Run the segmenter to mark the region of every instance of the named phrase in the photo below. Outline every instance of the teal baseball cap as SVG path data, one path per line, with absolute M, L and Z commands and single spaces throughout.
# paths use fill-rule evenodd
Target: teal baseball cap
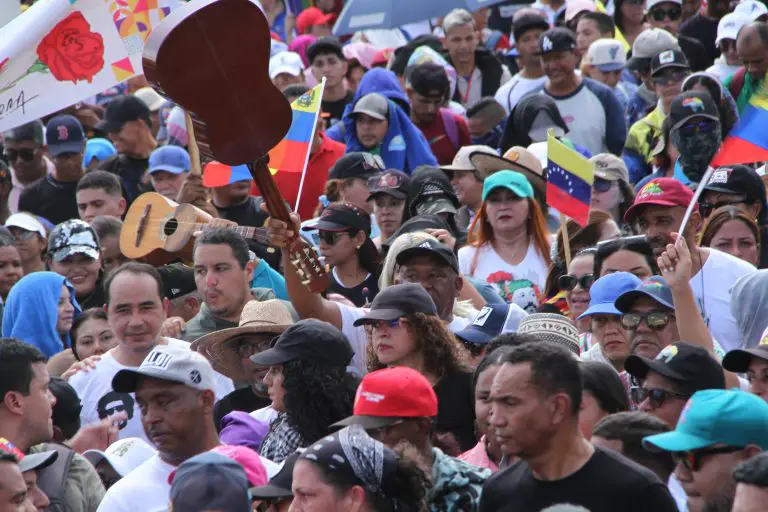
M 484 202 L 488 196 L 495 188 L 505 188 L 522 198 L 533 198 L 533 187 L 524 175 L 518 172 L 507 170 L 503 170 L 498 172 L 494 173 L 484 180 L 482 199 Z
M 764 450 L 768 449 L 768 403 L 756 395 L 736 389 L 727 390 L 717 389 L 697 391 L 689 400 L 682 412 L 675 430 L 660 434 L 644 437 L 643 444 L 647 450 L 654 451 L 684 452 L 708 447 L 719 444 L 735 447 L 744 447 L 748 445 L 756 445 Z

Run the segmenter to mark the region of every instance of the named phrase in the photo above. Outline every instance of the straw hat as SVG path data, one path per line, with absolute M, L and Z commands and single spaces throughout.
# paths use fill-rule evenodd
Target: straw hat
M 273 299 L 272 300 L 262 301 L 251 300 L 244 307 L 238 327 L 219 330 L 200 337 L 191 344 L 191 349 L 205 356 L 210 362 L 216 371 L 236 381 L 241 381 L 249 379 L 242 372 L 242 364 L 233 344 L 226 343 L 235 338 L 247 334 L 259 334 L 263 333 L 279 335 L 294 323 L 290 311 L 281 300 Z
M 512 170 L 524 174 L 536 191 L 544 198 L 546 187 L 546 182 L 544 176 L 544 171 L 538 158 L 525 148 L 517 146 L 514 146 L 507 150 L 503 157 L 479 152 L 473 152 L 470 156 L 470 160 L 477 170 L 479 174 L 483 179 L 496 172 L 503 170 Z

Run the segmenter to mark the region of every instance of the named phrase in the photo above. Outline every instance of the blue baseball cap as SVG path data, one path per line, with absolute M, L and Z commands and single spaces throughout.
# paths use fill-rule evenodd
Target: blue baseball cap
M 659 276 L 653 276 L 642 282 L 633 290 L 622 293 L 616 300 L 616 308 L 622 313 L 628 313 L 637 299 L 643 297 L 648 297 L 660 304 L 670 309 L 674 309 L 673 299 L 671 290 L 663 278 Z
M 117 153 L 116 149 L 112 143 L 112 142 L 104 138 L 94 138 L 86 141 L 85 152 L 83 162 L 83 167 L 88 167 L 91 162 L 94 158 L 101 162 L 114 155 Z
M 46 140 L 49 154 L 54 157 L 58 156 L 65 153 L 83 153 L 85 148 L 85 134 L 82 126 L 78 119 L 70 115 L 60 115 L 49 120 L 46 126 Z
M 183 462 L 171 476 L 170 500 L 173 510 L 224 510 L 234 512 L 247 512 L 251 510 L 248 491 L 249 483 L 246 472 L 238 462 L 224 455 L 213 452 L 205 452 Z
M 578 319 L 597 314 L 621 315 L 621 312 L 616 308 L 615 303 L 617 298 L 624 293 L 636 289 L 641 282 L 639 278 L 633 274 L 626 272 L 616 272 L 604 276 L 595 281 L 590 288 L 590 302 L 588 308 Z
M 179 174 L 189 171 L 191 167 L 191 163 L 189 155 L 185 149 L 179 146 L 169 145 L 155 149 L 151 154 L 149 160 L 149 174 L 158 171 L 165 171 L 174 174 Z
M 533 198 L 533 188 L 525 176 L 521 173 L 509 170 L 503 170 L 494 173 L 485 179 L 483 187 L 482 200 L 485 201 L 488 195 L 496 188 L 506 188 L 522 198 Z
M 748 445 L 756 445 L 764 450 L 768 449 L 768 403 L 756 395 L 736 389 L 728 390 L 710 389 L 696 392 L 689 400 L 684 408 L 674 431 L 645 437 L 643 441 L 644 447 L 651 451 L 680 452 L 694 450 L 720 444 L 736 447 L 744 447 Z
M 476 316 L 472 324 L 455 334 L 456 337 L 467 342 L 478 345 L 484 345 L 488 343 L 497 336 L 503 333 L 516 331 L 520 322 L 526 315 L 525 311 L 513 304 L 488 304 L 482 308 Z

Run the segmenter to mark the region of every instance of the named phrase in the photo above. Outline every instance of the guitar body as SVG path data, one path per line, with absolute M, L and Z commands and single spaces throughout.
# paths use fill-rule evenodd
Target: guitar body
M 149 192 L 141 195 L 134 201 L 126 214 L 120 236 L 120 250 L 127 258 L 141 260 L 156 266 L 167 264 L 179 259 L 192 262 L 194 239 L 194 232 L 199 228 L 199 224 L 207 224 L 212 218 L 209 214 L 189 204 L 179 205 L 157 193 Z

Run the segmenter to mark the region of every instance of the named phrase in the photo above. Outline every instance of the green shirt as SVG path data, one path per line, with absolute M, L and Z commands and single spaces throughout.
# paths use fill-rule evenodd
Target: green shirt
M 760 80 L 754 79 L 749 72 L 746 72 L 744 78 L 744 83 L 737 97 L 734 98 L 739 114 L 742 114 L 751 97 L 758 88 Z M 729 89 L 735 73 L 727 77 L 723 82 L 724 89 Z

